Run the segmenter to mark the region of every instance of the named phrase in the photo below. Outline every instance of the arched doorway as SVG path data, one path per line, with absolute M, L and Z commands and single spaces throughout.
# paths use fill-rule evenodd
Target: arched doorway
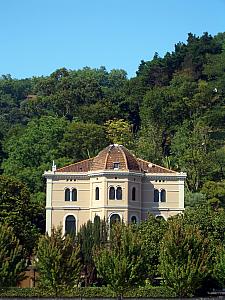
M 72 235 L 76 234 L 76 220 L 74 216 L 72 215 L 68 215 L 65 220 L 65 234 L 74 234 Z
M 120 223 L 121 221 L 120 215 L 118 214 L 112 214 L 110 217 L 110 227 L 112 227 L 112 225 L 116 223 Z

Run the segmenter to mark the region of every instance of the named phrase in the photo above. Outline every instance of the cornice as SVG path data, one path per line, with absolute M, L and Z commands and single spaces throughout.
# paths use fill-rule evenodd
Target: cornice
M 48 171 L 44 172 L 43 176 L 47 179 L 62 180 L 66 180 L 66 179 L 70 180 L 79 179 L 87 179 L 95 177 L 119 176 L 124 177 L 139 177 L 146 181 L 150 180 L 151 181 L 155 180 L 176 181 L 180 180 L 183 181 L 186 179 L 187 175 L 186 173 L 177 173 L 173 174 L 167 173 L 150 173 L 134 172 L 130 171 L 110 170 L 105 170 L 101 171 L 92 171 L 80 173 L 66 173 L 54 171 Z
M 125 171 L 115 170 L 101 170 L 97 171 L 89 171 L 88 174 L 89 177 L 98 177 L 111 176 L 115 176 L 130 177 L 128 176 L 137 177 L 141 177 L 145 176 L 145 174 L 140 172 Z

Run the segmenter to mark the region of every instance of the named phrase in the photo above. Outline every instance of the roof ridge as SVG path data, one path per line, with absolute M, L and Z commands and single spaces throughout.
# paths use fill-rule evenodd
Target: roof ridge
M 107 162 L 108 160 L 109 154 L 112 148 L 112 145 L 108 146 L 108 148 L 110 150 L 107 151 L 104 163 L 104 168 L 105 170 L 107 166 Z
M 123 148 L 121 146 L 123 145 L 119 145 L 118 147 L 120 151 L 121 152 L 125 162 L 126 168 L 127 170 L 128 168 L 128 163 L 127 158 L 124 152 L 124 149 L 120 149 Z

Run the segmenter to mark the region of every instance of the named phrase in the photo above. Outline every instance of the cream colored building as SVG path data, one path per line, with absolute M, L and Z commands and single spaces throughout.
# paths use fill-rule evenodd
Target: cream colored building
M 146 219 L 149 212 L 157 216 L 161 216 L 166 219 L 170 216 L 183 212 L 184 208 L 184 182 L 186 177 L 186 173 L 179 173 L 137 158 L 121 145 L 114 144 L 109 146 L 101 151 L 96 157 L 57 169 L 54 165 L 51 171 L 44 172 L 44 175 L 47 180 L 46 199 L 46 231 L 50 234 L 52 228 L 62 224 L 64 232 L 77 231 L 81 225 L 97 216 L 112 222 L 118 219 L 127 222 L 138 222 L 141 220 Z

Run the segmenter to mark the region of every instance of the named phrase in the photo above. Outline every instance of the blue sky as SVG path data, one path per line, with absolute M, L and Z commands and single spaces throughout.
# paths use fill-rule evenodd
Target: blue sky
M 156 51 L 162 56 L 168 51 L 172 51 L 175 43 L 180 41 L 185 42 L 187 38 L 187 33 L 191 32 L 200 35 L 206 31 L 213 35 L 225 31 L 225 0 L 112 0 L 0 0 L 0 74 L 11 74 L 13 78 L 23 78 L 35 76 L 48 75 L 57 69 L 63 67 L 70 69 L 78 69 L 86 66 L 97 68 L 104 65 L 108 70 L 115 69 L 125 69 L 130 77 L 135 75 L 141 60 L 150 60 Z

